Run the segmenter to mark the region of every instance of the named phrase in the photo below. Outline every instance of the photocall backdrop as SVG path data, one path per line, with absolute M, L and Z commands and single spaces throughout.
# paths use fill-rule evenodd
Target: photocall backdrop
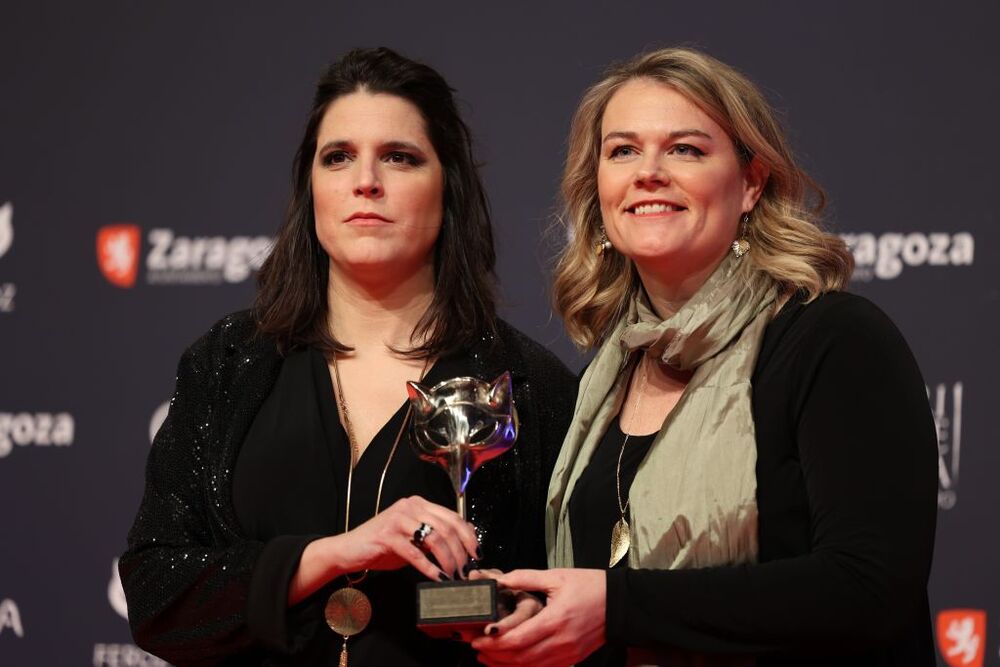
M 354 46 L 386 45 L 437 67 L 457 90 L 475 138 L 495 216 L 504 317 L 556 351 L 574 369 L 583 366 L 548 306 L 548 263 L 558 236 L 549 236 L 569 119 L 582 91 L 608 64 L 652 47 L 683 44 L 702 48 L 748 73 L 783 114 L 798 156 L 831 195 L 827 223 L 851 243 L 858 266 L 851 289 L 877 302 L 904 332 L 922 368 L 940 440 L 939 512 L 931 594 L 940 665 L 1000 665 L 1000 542 L 996 513 L 1000 500 L 1000 456 L 996 435 L 998 357 L 998 177 L 1000 90 L 997 3 L 610 2 L 606 3 L 273 3 L 264 9 L 237 2 L 14 2 L 0 8 L 0 533 L 0 665 L 162 665 L 132 645 L 115 564 L 140 499 L 146 454 L 172 391 L 176 363 L 183 349 L 220 317 L 251 303 L 254 274 L 282 217 L 289 191 L 291 162 L 321 67 Z

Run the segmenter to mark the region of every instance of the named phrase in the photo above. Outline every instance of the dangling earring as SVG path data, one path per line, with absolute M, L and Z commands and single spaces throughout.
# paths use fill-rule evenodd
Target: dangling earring
M 740 238 L 732 243 L 731 247 L 734 254 L 738 259 L 750 251 L 750 244 L 746 237 L 748 224 L 750 219 L 750 215 L 748 211 L 742 216 L 741 234 Z
M 595 254 L 599 257 L 610 251 L 613 247 L 607 236 L 604 226 L 600 226 L 600 232 L 598 240 L 594 245 Z

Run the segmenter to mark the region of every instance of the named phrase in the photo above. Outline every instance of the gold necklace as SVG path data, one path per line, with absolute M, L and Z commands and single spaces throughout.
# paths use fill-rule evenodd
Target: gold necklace
M 361 583 L 368 576 L 368 568 L 359 577 L 352 579 L 350 575 L 345 575 L 346 585 L 336 590 L 330 595 L 325 610 L 325 618 L 329 627 L 343 638 L 343 642 L 339 660 L 339 667 L 348 667 L 348 639 L 364 630 L 370 621 L 372 613 L 371 601 L 365 594 L 354 586 Z M 333 365 L 336 382 L 334 391 L 343 425 L 348 438 L 351 451 L 351 459 L 348 475 L 344 530 L 345 534 L 349 531 L 352 480 L 354 470 L 360 457 L 359 449 L 350 418 L 337 361 L 337 353 L 333 354 Z M 412 408 L 408 407 L 381 474 L 377 490 L 374 515 L 379 514 L 381 497 L 386 474 L 411 415 Z M 425 359 L 418 381 L 423 379 L 428 367 L 429 359 Z
M 630 548 L 630 527 L 625 515 L 630 501 L 627 497 L 623 504 L 621 493 L 621 483 L 620 472 L 622 459 L 630 434 L 625 432 L 616 467 L 616 485 L 617 499 L 620 517 L 613 527 L 611 537 L 611 552 L 609 562 L 609 568 L 613 567 L 623 558 Z M 634 428 L 639 407 L 647 381 L 647 367 L 644 354 L 638 362 L 641 367 L 640 383 L 632 414 L 631 427 Z

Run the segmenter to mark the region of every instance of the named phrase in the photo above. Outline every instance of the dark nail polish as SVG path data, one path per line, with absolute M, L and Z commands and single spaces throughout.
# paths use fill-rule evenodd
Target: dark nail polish
M 477 559 L 481 560 L 483 558 L 483 554 L 481 546 L 477 546 L 476 551 L 476 553 Z
M 467 578 L 471 571 L 478 568 L 474 561 L 469 561 L 464 565 L 462 569 L 463 575 Z
M 443 571 L 439 573 L 439 580 L 444 581 L 449 581 L 450 579 L 447 574 L 446 575 Z
M 461 574 L 459 569 L 456 569 L 453 575 L 453 579 L 457 580 L 462 578 Z
M 487 634 L 493 636 L 491 635 L 495 635 L 498 633 L 498 629 L 496 626 L 492 626 L 487 632 Z

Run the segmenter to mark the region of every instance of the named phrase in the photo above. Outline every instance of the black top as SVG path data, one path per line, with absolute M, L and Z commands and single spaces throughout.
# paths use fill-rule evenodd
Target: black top
M 351 455 L 349 442 L 339 418 L 326 358 L 311 348 L 287 356 L 276 383 L 254 421 L 237 458 L 233 481 L 233 501 L 240 524 L 247 535 L 264 542 L 289 533 L 328 535 L 344 532 L 346 482 Z M 368 595 L 374 612 L 367 630 L 348 641 L 351 665 L 391 665 L 456 664 L 464 644 L 432 640 L 415 627 L 415 583 L 427 579 L 411 567 L 396 571 L 372 572 L 356 587 Z M 455 499 L 447 474 L 437 466 L 421 461 L 410 446 L 407 426 L 386 473 L 380 505 L 382 510 L 401 498 L 417 494 L 435 503 L 454 509 Z M 379 431 L 362 454 L 353 475 L 350 527 L 356 527 L 374 515 L 378 484 L 406 414 L 405 402 Z M 321 631 L 314 633 L 297 660 L 302 664 L 335 664 L 343 640 L 320 624 Z M 423 383 L 432 386 L 448 378 L 468 375 L 470 363 L 465 354 L 439 360 L 428 372 Z M 327 595 L 344 584 L 342 577 L 292 611 L 297 623 L 307 623 L 322 616 Z M 276 567 L 260 576 L 290 581 L 296 567 L 287 566 L 284 572 Z M 250 605 L 266 604 L 266 600 L 249 599 Z
M 637 473 L 640 464 L 647 454 L 656 434 L 636 435 L 630 434 L 623 448 L 625 436 L 618 419 L 614 419 L 577 482 L 569 506 L 569 514 L 572 530 L 574 565 L 581 568 L 607 568 L 609 564 L 612 528 L 621 518 L 617 477 L 620 477 L 620 495 L 622 503 L 627 502 L 629 490 Z M 620 560 L 616 567 L 624 567 L 628 561 L 627 556 Z M 616 475 L 620 453 L 621 457 L 620 475 Z M 624 517 L 629 518 L 628 507 Z
M 607 638 L 612 646 L 756 656 L 757 667 L 838 665 L 911 667 L 935 664 L 926 586 L 931 562 L 936 513 L 936 436 L 923 381 L 904 339 L 886 316 L 866 299 L 843 293 L 830 293 L 807 305 L 793 299 L 767 327 L 752 379 L 752 407 L 756 431 L 759 526 L 759 564 L 674 571 L 616 568 L 607 573 Z M 595 533 L 603 549 L 608 537 Z M 579 528 L 571 513 L 574 539 Z M 618 659 L 597 664 L 624 664 Z
M 614 524 L 620 520 L 618 477 L 620 477 L 620 493 L 622 502 L 626 501 L 640 464 L 648 452 L 656 434 L 630 435 L 625 443 L 625 435 L 618 419 L 614 419 L 577 482 L 569 506 L 569 514 L 572 530 L 574 565 L 581 568 L 607 569 L 609 564 L 611 548 L 611 534 Z M 580 667 L 625 664 L 626 652 L 624 647 L 616 644 L 604 646 L 581 663 Z M 627 553 L 614 567 L 618 569 L 628 567 Z M 620 473 L 618 469 L 619 453 L 621 457 Z M 624 517 L 630 518 L 627 506 Z
M 119 564 L 133 636 L 140 647 L 176 665 L 258 665 L 317 664 L 302 652 L 324 644 L 313 637 L 330 634 L 322 617 L 302 611 L 326 598 L 322 590 L 290 611 L 287 606 L 288 579 L 274 574 L 294 572 L 304 546 L 320 535 L 307 531 L 341 521 L 340 508 L 316 504 L 317 514 L 271 539 L 261 539 L 262 531 L 275 529 L 280 508 L 255 520 L 236 516 L 233 475 L 242 445 L 285 366 L 272 338 L 257 333 L 251 312 L 243 311 L 223 318 L 185 352 L 180 361 L 170 411 L 150 450 L 143 499 Z M 469 517 L 481 534 L 485 568 L 545 567 L 543 508 L 548 479 L 571 414 L 575 395 L 573 376 L 553 355 L 505 322 L 497 320 L 498 335 L 485 335 L 470 343 L 464 354 L 470 375 L 490 380 L 510 370 L 521 428 L 514 448 L 482 467 L 467 487 Z M 343 480 L 331 474 L 328 482 L 339 487 Z M 301 436 L 309 429 L 290 424 Z M 313 487 L 322 498 L 322 480 Z M 334 490 L 328 497 L 339 498 L 344 491 Z M 395 483 L 392 468 L 386 484 Z M 269 499 L 279 504 L 283 500 L 274 494 Z

